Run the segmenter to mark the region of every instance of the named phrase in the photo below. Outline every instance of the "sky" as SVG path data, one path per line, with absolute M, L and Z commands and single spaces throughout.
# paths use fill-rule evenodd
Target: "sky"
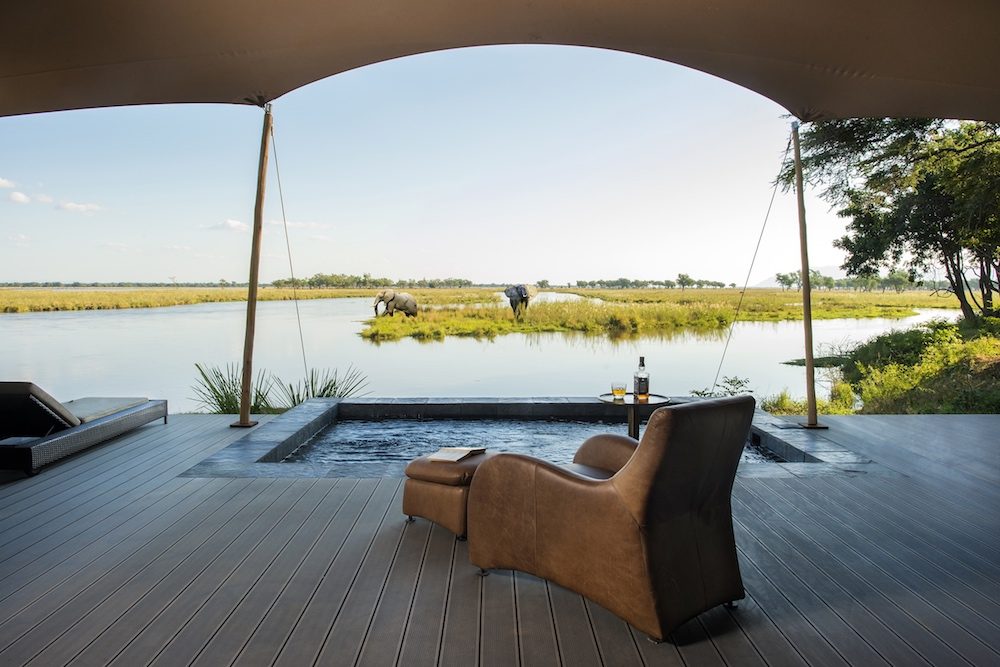
M 704 73 L 641 56 L 580 47 L 502 46 L 462 49 L 408 57 L 343 73 L 288 93 L 273 103 L 275 142 L 268 177 L 260 280 L 266 282 L 291 275 L 282 218 L 287 219 L 292 266 L 298 278 L 321 273 L 369 274 L 397 279 L 461 277 L 478 283 L 569 282 L 623 277 L 655 280 L 679 275 L 744 284 L 789 135 L 791 120 L 783 108 L 760 95 Z M 259 108 L 230 105 L 160 105 L 60 112 L 0 119 L 0 282 L 50 281 L 243 282 L 247 280 L 262 114 Z M 800 266 L 795 193 L 779 191 L 749 283 L 756 284 Z M 806 202 L 812 267 L 834 267 L 844 259 L 831 242 L 844 234 L 844 223 L 807 187 Z

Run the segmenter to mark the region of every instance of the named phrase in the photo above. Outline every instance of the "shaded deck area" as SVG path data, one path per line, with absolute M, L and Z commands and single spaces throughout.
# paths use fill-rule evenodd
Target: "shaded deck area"
M 246 433 L 228 427 L 231 417 L 177 415 L 50 467 L 31 479 L 10 474 L 0 485 L 0 665 L 310 665 L 1000 665 L 1000 416 L 826 417 L 831 429 L 822 436 L 879 464 L 855 473 L 848 467 L 807 463 L 739 476 L 734 494 L 736 533 L 748 598 L 735 610 L 716 609 L 683 626 L 672 644 L 654 645 L 617 618 L 573 593 L 530 576 L 497 571 L 482 579 L 467 561 L 467 545 L 423 520 L 406 525 L 400 512 L 400 479 L 182 477 L 181 473 Z

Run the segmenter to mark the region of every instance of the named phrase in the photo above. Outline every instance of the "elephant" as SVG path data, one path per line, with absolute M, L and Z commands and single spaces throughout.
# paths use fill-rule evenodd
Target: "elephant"
M 374 302 L 375 317 L 378 317 L 378 304 L 381 302 L 385 304 L 385 315 L 393 316 L 396 310 L 403 312 L 406 316 L 411 317 L 416 316 L 418 311 L 417 304 L 413 296 L 408 293 L 402 292 L 397 292 L 391 289 L 387 289 L 379 291 Z
M 521 284 L 507 287 L 503 292 L 508 298 L 515 317 L 519 318 L 523 315 L 523 311 L 528 307 L 529 295 L 528 289 L 525 285 Z

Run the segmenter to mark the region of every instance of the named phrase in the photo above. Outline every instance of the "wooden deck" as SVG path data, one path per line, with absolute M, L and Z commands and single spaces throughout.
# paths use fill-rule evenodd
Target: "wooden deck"
M 400 513 L 400 479 L 215 479 L 177 476 L 244 433 L 228 427 L 229 417 L 178 415 L 167 425 L 151 425 L 25 479 L 13 474 L 0 483 L 0 665 L 435 665 L 998 665 L 1000 656 L 1000 417 L 844 417 L 827 419 L 831 439 L 882 464 L 861 475 L 821 464 L 800 464 L 795 474 L 739 477 L 734 495 L 737 538 L 748 598 L 735 612 L 717 608 L 681 628 L 674 644 L 655 645 L 606 611 L 559 587 L 530 576 L 498 571 L 482 579 L 467 561 L 467 545 L 424 521 L 406 524 Z

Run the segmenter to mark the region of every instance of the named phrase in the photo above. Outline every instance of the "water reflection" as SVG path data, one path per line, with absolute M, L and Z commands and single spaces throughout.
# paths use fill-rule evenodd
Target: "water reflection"
M 653 391 L 666 394 L 685 394 L 711 385 L 725 342 L 726 330 L 701 333 L 682 331 L 655 338 L 615 339 L 579 334 L 513 334 L 489 340 L 450 338 L 431 346 L 412 339 L 372 345 L 358 335 L 370 313 L 369 298 L 304 301 L 300 303 L 308 366 L 319 368 L 345 368 L 351 363 L 367 376 L 371 396 L 581 396 L 601 394 L 615 380 L 628 381 L 640 355 L 645 355 Z M 194 362 L 220 365 L 241 360 L 245 306 L 242 302 L 137 310 L 8 314 L 0 316 L 0 378 L 33 381 L 63 401 L 83 396 L 145 395 L 169 400 L 172 413 L 197 409 L 191 388 L 195 378 Z M 780 363 L 802 356 L 802 322 L 738 323 L 721 374 L 749 378 L 758 397 L 788 389 L 793 396 L 804 395 L 804 369 Z M 287 379 L 295 380 L 303 374 L 294 306 L 292 302 L 263 302 L 258 305 L 255 364 Z M 934 310 L 903 320 L 820 320 L 813 330 L 818 351 L 940 316 L 956 317 L 958 312 Z

